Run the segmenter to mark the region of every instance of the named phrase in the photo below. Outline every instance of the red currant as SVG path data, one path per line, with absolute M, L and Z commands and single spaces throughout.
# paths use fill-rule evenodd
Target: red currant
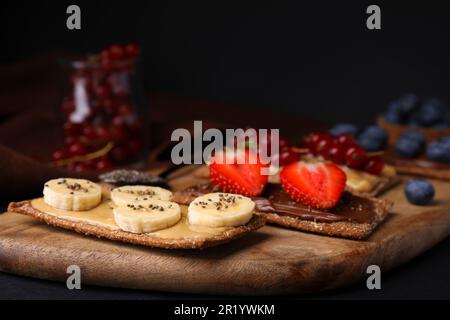
M 132 111 L 132 107 L 130 105 L 126 104 L 123 104 L 119 106 L 118 110 L 118 114 L 121 115 L 127 115 L 131 113 Z
M 320 138 L 317 142 L 314 149 L 312 150 L 313 154 L 321 156 L 325 158 L 328 156 L 329 149 L 333 146 L 334 141 L 332 137 L 327 136 L 323 136 L 325 137 Z
M 357 144 L 354 138 L 351 134 L 343 134 L 336 137 L 335 136 L 335 140 L 338 144 L 346 149 Z
M 138 139 L 134 139 L 128 142 L 128 148 L 132 154 L 134 154 L 138 152 L 142 149 L 143 145 L 142 141 Z
M 285 148 L 291 147 L 289 146 L 291 145 L 289 141 L 289 140 L 283 137 L 280 137 L 279 140 L 279 149 L 282 150 Z
M 334 143 L 329 149 L 326 158 L 336 164 L 342 165 L 345 164 L 345 149 L 344 149 L 336 143 Z
M 66 145 L 70 145 L 76 142 L 77 142 L 77 138 L 74 136 L 66 136 L 64 139 L 64 144 Z
M 116 45 L 112 45 L 109 50 L 109 55 L 111 59 L 116 60 L 120 60 L 124 58 L 125 54 L 125 50 L 123 46 L 122 45 L 114 44 Z
M 102 126 L 96 129 L 96 134 L 99 139 L 105 141 L 110 141 L 111 139 L 111 132 L 106 128 Z
M 92 140 L 97 139 L 97 133 L 95 129 L 92 125 L 88 124 L 83 128 L 82 132 L 85 137 Z
M 100 54 L 100 61 L 108 59 L 109 61 L 110 57 L 110 53 L 108 49 L 105 49 L 101 51 Z
M 364 167 L 364 171 L 365 171 L 371 174 L 378 175 L 381 173 L 384 167 L 384 161 L 379 157 L 369 157 Z
M 125 50 L 127 56 L 131 58 L 135 58 L 135 57 L 139 56 L 140 52 L 140 47 L 138 44 L 134 43 L 130 43 L 126 45 Z
M 64 122 L 63 128 L 66 135 L 78 135 L 80 131 L 81 127 L 79 124 L 74 123 L 70 122 L 66 122 L 65 124 Z
M 130 154 L 129 149 L 124 146 L 120 146 L 113 148 L 111 151 L 111 155 L 114 161 L 119 162 L 121 162 L 127 159 Z
M 304 146 L 310 149 L 311 152 L 314 152 L 316 149 L 317 144 L 319 141 L 320 140 L 324 138 L 332 138 L 332 135 L 326 132 L 312 132 L 305 136 L 304 135 L 303 142 Z
M 68 155 L 68 150 L 64 148 L 62 148 L 54 151 L 51 156 L 53 161 L 57 161 L 62 160 L 68 158 L 69 154 Z
M 111 127 L 110 131 L 111 135 L 111 140 L 115 142 L 121 141 L 124 140 L 125 136 L 126 136 L 125 131 L 123 127 Z
M 142 127 L 142 122 L 137 119 L 130 119 L 132 120 L 127 122 L 129 130 L 135 133 L 137 133 L 141 131 Z
M 99 171 L 107 171 L 112 169 L 112 165 L 110 161 L 106 159 L 100 159 L 96 164 L 96 165 L 95 169 Z
M 112 120 L 112 122 L 111 120 L 113 126 L 115 127 L 122 128 L 125 126 L 125 120 L 123 116 L 115 116 Z
M 71 156 L 79 156 L 83 155 L 87 153 L 87 149 L 85 145 L 79 142 L 77 142 L 69 146 L 69 152 Z
M 64 114 L 65 113 L 67 115 L 71 114 L 75 109 L 75 107 L 74 103 L 72 99 L 65 99 L 62 104 L 61 108 Z
M 66 168 L 71 171 L 75 170 L 76 167 L 78 163 L 70 163 L 68 164 L 67 164 Z
M 82 163 L 87 167 L 87 169 L 91 170 L 95 170 L 96 168 L 96 167 L 98 160 L 99 159 L 95 158 L 93 159 L 86 160 Z
M 353 146 L 349 148 L 348 148 L 345 155 L 345 161 L 348 166 L 352 168 L 359 169 L 365 164 L 366 158 L 365 150 L 362 148 L 358 146 Z
M 79 172 L 88 171 L 90 169 L 85 163 L 81 162 L 75 165 L 73 170 Z
M 298 161 L 300 157 L 299 153 L 295 152 L 292 148 L 283 148 L 285 149 L 281 150 L 279 157 L 279 165 L 281 166 L 285 166 L 291 163 Z
M 114 113 L 114 105 L 112 100 L 108 98 L 104 99 L 103 99 L 98 102 L 99 107 L 107 113 L 110 114 Z
M 95 92 L 98 97 L 105 98 L 109 97 L 111 94 L 111 89 L 108 85 L 104 85 L 98 85 Z

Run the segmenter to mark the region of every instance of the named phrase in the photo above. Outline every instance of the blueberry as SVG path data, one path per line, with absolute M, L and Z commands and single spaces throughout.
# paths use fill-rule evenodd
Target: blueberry
M 449 126 L 447 124 L 443 123 L 439 123 L 434 125 L 433 124 L 432 128 L 440 130 L 445 130 L 449 128 Z
M 401 132 L 400 139 L 414 140 L 418 141 L 421 147 L 424 147 L 426 143 L 426 139 L 425 135 L 421 132 L 416 130 L 409 130 L 402 133 Z
M 422 150 L 420 143 L 418 141 L 409 139 L 399 139 L 395 144 L 394 148 L 397 155 L 401 157 L 410 158 L 414 158 L 420 155 L 420 154 Z
M 407 198 L 410 203 L 417 205 L 425 205 L 430 204 L 434 197 L 435 191 L 433 185 L 425 180 L 413 179 L 406 184 L 404 191 Z
M 413 94 L 406 94 L 404 95 L 398 99 L 398 101 L 401 107 L 400 108 L 403 114 L 406 116 L 412 113 L 418 106 L 420 101 L 417 95 Z
M 358 144 L 367 151 L 372 152 L 383 150 L 386 144 L 383 141 L 375 139 L 365 136 L 360 136 L 357 140 Z
M 376 126 L 368 126 L 361 134 L 361 136 L 369 137 L 377 140 L 386 141 L 388 140 L 388 134 L 386 130 L 380 127 Z
M 388 112 L 384 114 L 384 119 L 390 123 L 399 124 L 403 123 L 403 118 L 400 114 L 393 112 L 388 111 Z
M 384 149 L 387 143 L 388 139 L 388 134 L 386 130 L 377 126 L 369 126 L 362 132 L 358 138 L 358 142 L 362 147 L 368 151 L 378 151 Z
M 444 117 L 443 122 L 449 129 L 450 127 L 450 110 L 448 111 L 447 111 Z
M 426 151 L 426 154 L 429 159 L 435 161 L 447 163 L 450 163 L 450 137 L 445 137 L 447 138 L 442 138 L 434 141 L 429 144 Z
M 398 99 L 390 102 L 387 108 L 387 111 L 385 115 L 385 119 L 390 122 L 399 124 L 407 122 L 411 115 L 417 108 L 419 104 L 419 99 L 416 95 L 412 94 L 406 94 Z
M 358 129 L 355 125 L 347 123 L 339 123 L 329 130 L 329 131 L 331 134 L 336 136 L 344 134 L 349 134 L 356 135 L 357 131 L 358 133 Z
M 402 113 L 402 106 L 399 100 L 394 100 L 389 103 L 387 108 L 387 112 L 390 112 L 400 114 Z
M 448 109 L 448 107 L 446 103 L 441 98 L 437 97 L 430 97 L 424 101 L 424 105 L 425 104 L 435 105 L 445 109 Z
M 406 118 L 406 116 L 403 111 L 401 103 L 397 100 L 393 100 L 395 101 L 392 101 L 388 104 L 387 111 L 385 115 L 385 119 L 390 122 L 400 124 L 405 122 Z
M 432 126 L 440 122 L 445 116 L 449 108 L 440 100 L 436 98 L 431 98 L 426 100 L 419 109 L 417 114 L 417 118 L 419 122 L 422 126 Z
M 446 137 L 441 137 L 439 140 L 440 142 L 446 144 L 450 144 L 450 136 L 444 136 Z

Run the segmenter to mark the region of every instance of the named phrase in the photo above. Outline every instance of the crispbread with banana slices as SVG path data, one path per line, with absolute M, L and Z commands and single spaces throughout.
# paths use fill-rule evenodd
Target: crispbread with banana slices
M 32 203 L 39 200 L 39 199 L 10 203 L 8 207 L 9 211 L 31 216 L 50 225 L 77 232 L 81 234 L 118 241 L 158 248 L 171 249 L 201 249 L 219 245 L 233 240 L 262 227 L 265 223 L 265 219 L 259 215 L 254 215 L 249 222 L 242 226 L 219 229 L 221 230 L 213 234 L 190 238 L 186 237 L 177 238 L 163 237 L 159 236 L 161 232 L 137 234 L 120 230 L 111 226 L 97 224 L 93 223 L 82 216 L 75 219 L 44 212 L 34 207 Z M 80 216 L 88 211 L 80 211 Z

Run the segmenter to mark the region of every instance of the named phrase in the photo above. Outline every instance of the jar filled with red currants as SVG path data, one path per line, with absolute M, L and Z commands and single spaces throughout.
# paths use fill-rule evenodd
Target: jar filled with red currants
M 131 43 L 124 45 L 114 45 L 103 50 L 98 54 L 90 55 L 83 59 L 63 63 L 68 66 L 70 72 L 68 89 L 61 106 L 63 122 L 64 145 L 52 153 L 52 160 L 55 165 L 78 171 L 92 170 L 107 171 L 117 166 L 131 163 L 143 158 L 147 145 L 146 114 L 147 106 L 142 93 L 137 73 L 137 64 L 140 53 L 139 45 Z

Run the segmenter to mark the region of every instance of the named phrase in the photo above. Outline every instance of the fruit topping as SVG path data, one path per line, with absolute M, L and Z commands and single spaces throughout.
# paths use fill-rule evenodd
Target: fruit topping
M 437 97 L 432 97 L 421 101 L 416 95 L 408 94 L 393 101 L 389 104 L 386 112 L 384 115 L 385 120 L 392 123 L 399 124 L 404 124 L 422 127 L 431 127 L 439 129 L 446 129 L 450 128 L 450 109 L 447 104 Z
M 379 175 L 382 173 L 384 166 L 384 161 L 379 157 L 369 157 L 367 161 L 364 166 L 364 171 L 374 175 Z
M 285 147 L 284 149 L 280 149 L 279 160 L 279 165 L 281 166 L 285 166 L 291 163 L 298 161 L 301 153 L 296 150 L 295 148 L 291 147 Z
M 334 207 L 338 202 L 345 188 L 346 182 L 346 175 L 343 170 L 331 163 L 317 163 L 295 162 L 283 168 L 280 174 L 280 180 L 283 188 L 295 201 L 303 203 L 309 206 L 325 209 Z
M 394 149 L 395 147 L 395 152 L 398 156 L 406 158 L 414 158 L 420 155 L 420 154 L 422 150 L 420 143 L 416 140 L 406 139 L 399 139 L 395 144 Z
M 218 153 L 212 158 L 209 166 L 211 182 L 221 190 L 227 192 L 241 194 L 247 196 L 256 196 L 260 195 L 268 179 L 268 175 L 262 175 L 262 169 L 268 165 L 263 165 L 260 161 L 258 155 L 249 150 L 242 150 L 234 154 L 223 152 Z M 244 161 L 238 161 L 241 155 Z M 251 160 L 256 160 L 254 164 Z M 242 164 L 239 162 L 245 162 Z
M 434 198 L 435 192 L 433 185 L 425 180 L 413 179 L 406 184 L 404 190 L 407 198 L 410 203 L 417 205 L 426 205 L 432 202 L 433 198 Z
M 427 156 L 430 160 L 447 163 L 450 163 L 450 137 L 445 137 L 431 142 L 428 146 L 426 152 Z
M 339 123 L 337 124 L 328 131 L 333 135 L 336 136 L 344 134 L 356 135 L 358 131 L 358 129 L 355 125 L 347 123 Z
M 355 145 L 347 149 L 345 155 L 345 164 L 351 168 L 358 169 L 362 169 L 364 164 L 365 164 L 367 158 L 366 155 L 365 150 L 359 146 Z
M 438 124 L 443 118 L 444 120 L 445 115 L 448 110 L 448 106 L 441 100 L 437 98 L 431 98 L 424 101 L 424 102 L 419 109 L 414 119 L 421 125 L 425 127 L 429 127 Z
M 419 143 L 421 147 L 424 147 L 426 143 L 426 139 L 425 135 L 421 132 L 416 130 L 407 130 L 409 131 L 405 131 L 400 134 L 400 139 L 415 140 Z
M 358 140 L 358 144 L 362 147 L 367 151 L 372 152 L 379 151 L 385 149 L 388 141 L 388 134 L 386 130 L 377 126 L 369 126 L 359 135 Z
M 381 174 L 384 164 L 383 160 L 374 154 L 367 154 L 365 149 L 360 146 L 355 140 L 354 136 L 349 133 L 342 134 L 334 136 L 323 132 L 313 132 L 304 136 L 303 141 L 304 146 L 308 149 L 310 153 L 319 158 L 331 161 L 336 164 L 341 165 L 345 165 L 353 169 L 362 170 L 375 175 Z M 375 126 L 371 126 L 366 129 L 361 136 L 363 136 L 378 146 L 372 150 L 378 150 L 387 143 L 387 133 L 382 129 Z M 369 161 L 375 156 L 377 157 L 372 161 Z

